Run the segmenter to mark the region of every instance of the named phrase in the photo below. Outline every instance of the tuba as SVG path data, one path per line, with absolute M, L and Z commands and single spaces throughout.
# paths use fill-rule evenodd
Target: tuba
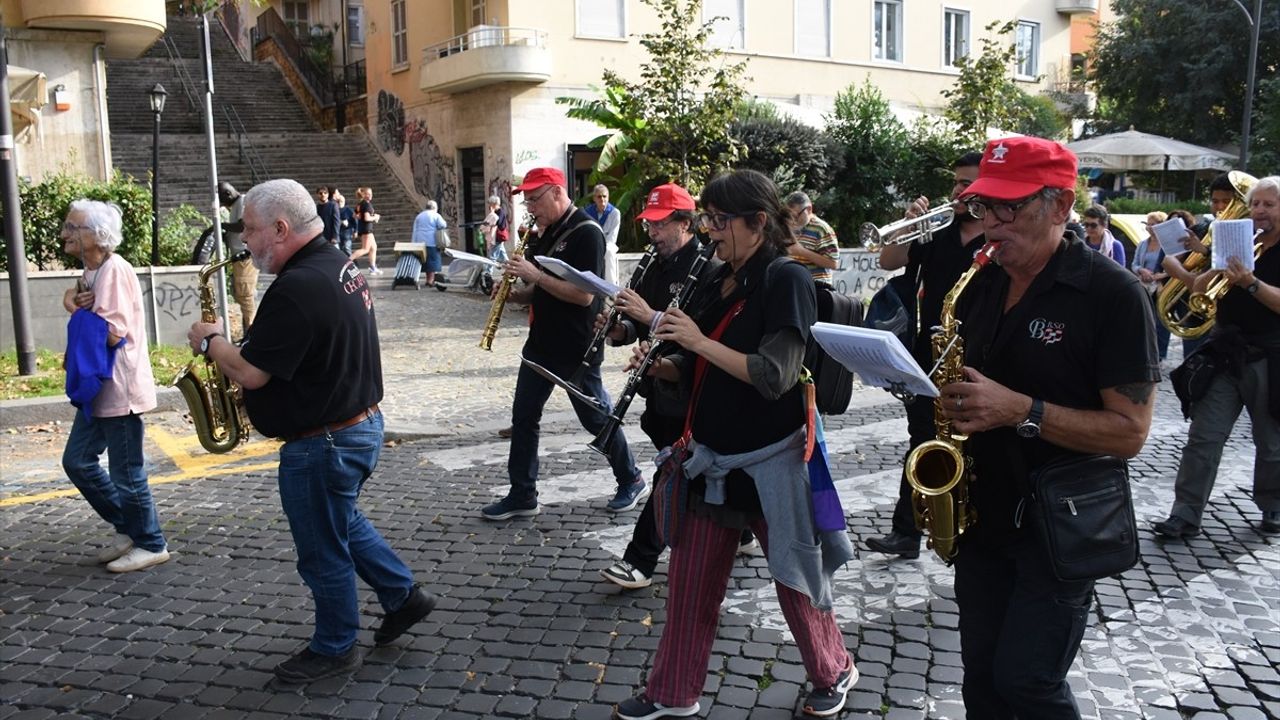
M 1173 334 L 1181 338 L 1192 339 L 1200 337 L 1208 332 L 1214 324 L 1213 318 L 1205 316 L 1191 306 L 1188 287 L 1181 281 L 1171 277 L 1157 296 L 1156 311 L 1158 319 Z M 1230 171 L 1228 176 L 1236 195 L 1225 209 L 1218 215 L 1217 219 L 1231 220 L 1247 218 L 1250 213 L 1243 199 L 1256 181 L 1255 177 L 1240 171 Z M 1207 268 L 1208 259 L 1205 255 L 1193 252 L 1184 259 L 1184 268 L 1194 274 L 1202 272 Z M 1203 242 L 1207 246 L 1211 245 L 1213 237 L 1213 228 L 1211 224 Z M 1202 300 L 1198 305 L 1202 310 L 1204 306 Z
M 210 453 L 225 453 L 248 439 L 251 426 L 243 404 L 242 389 L 221 372 L 216 362 L 206 357 L 193 359 L 175 378 L 172 385 L 178 388 L 187 403 L 201 446 Z M 214 262 L 204 267 L 199 274 L 201 315 L 201 322 L 208 323 L 217 322 L 217 311 L 212 282 L 213 275 L 224 266 L 247 258 L 250 253 L 246 250 L 220 262 Z M 205 367 L 202 375 L 199 369 L 201 363 Z
M 913 449 L 906 458 L 905 476 L 912 489 L 912 505 L 917 526 L 928 533 L 928 546 L 945 562 L 950 563 L 957 551 L 956 543 L 960 535 L 977 520 L 975 510 L 968 503 L 968 491 L 972 478 L 971 460 L 962 453 L 967 436 L 953 432 L 951 422 L 943 413 L 942 398 L 940 394 L 934 403 L 936 439 L 925 442 Z M 955 317 L 956 304 L 969 282 L 989 262 L 998 244 L 989 241 L 975 256 L 972 264 L 945 296 L 939 326 L 935 328 L 931 338 L 934 367 L 930 377 L 938 388 L 963 380 L 964 342 L 958 332 L 960 323 Z
M 515 280 L 515 276 L 505 273 L 494 296 L 489 315 L 486 321 L 479 347 L 486 351 L 490 351 L 509 295 Z M 513 250 L 512 257 L 523 257 L 527 243 L 528 237 L 532 228 L 532 224 L 524 224 L 519 230 L 518 242 Z

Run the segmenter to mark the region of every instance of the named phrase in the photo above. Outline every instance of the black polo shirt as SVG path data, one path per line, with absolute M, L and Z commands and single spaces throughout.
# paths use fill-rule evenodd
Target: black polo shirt
M 350 259 L 319 235 L 291 257 L 266 291 L 241 351 L 243 359 L 272 376 L 264 387 L 244 391 L 245 405 L 254 426 L 267 437 L 287 437 L 327 424 L 346 420 L 383 399 L 383 390 L 378 337 L 370 287 Z
M 1094 410 L 1102 409 L 1101 390 L 1131 383 L 1158 382 L 1160 378 L 1151 304 L 1136 277 L 1113 261 L 1089 249 L 1084 243 L 1070 235 L 1009 313 L 1002 312 L 1010 279 L 999 265 L 990 265 L 979 273 L 961 297 L 959 314 L 967 364 L 1008 388 L 1049 403 L 1077 409 Z M 978 524 L 964 536 L 970 540 L 1001 540 L 1015 534 L 1014 515 L 1029 473 L 1052 458 L 1075 452 L 1039 439 L 1021 439 L 1010 426 L 972 434 L 964 450 L 973 459 L 976 479 L 970 486 L 970 497 L 978 512 Z
M 535 286 L 531 303 L 532 321 L 528 338 L 524 347 L 524 356 L 547 367 L 562 377 L 576 369 L 594 336 L 594 319 L 603 304 L 598 297 L 586 306 L 562 301 L 539 286 Z M 581 209 L 571 208 L 561 218 L 547 227 L 531 243 L 525 257 L 532 262 L 535 255 L 554 257 L 579 270 L 590 271 L 603 278 L 604 252 L 605 241 L 601 228 Z M 602 347 L 592 360 L 597 364 L 602 361 Z
M 917 303 L 920 332 L 915 335 L 912 351 L 916 359 L 926 371 L 932 366 L 932 352 L 930 340 L 932 329 L 940 323 L 941 308 L 946 294 L 972 263 L 974 255 L 984 245 L 984 236 L 980 234 L 965 245 L 961 245 L 959 221 L 934 233 L 932 241 L 924 244 L 913 243 L 909 250 L 906 276 L 920 280 L 917 288 L 924 293 Z
M 1280 334 L 1280 314 L 1273 312 L 1245 289 L 1232 285 L 1219 301 L 1216 313 L 1216 322 L 1223 327 L 1231 326 L 1238 327 L 1247 338 Z M 1254 277 L 1262 282 L 1272 286 L 1280 286 L 1280 243 L 1266 250 L 1255 262 Z

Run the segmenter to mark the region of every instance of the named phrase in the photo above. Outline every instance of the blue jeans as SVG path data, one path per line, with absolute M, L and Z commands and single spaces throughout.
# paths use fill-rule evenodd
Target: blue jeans
M 335 432 L 287 442 L 281 449 L 278 477 L 282 505 L 297 549 L 299 573 L 310 589 L 315 603 L 316 626 L 310 645 L 311 651 L 328 656 L 343 655 L 355 643 L 360 623 L 356 583 L 356 574 L 375 590 L 382 607 L 389 612 L 399 609 L 408 598 L 413 586 L 412 573 L 357 507 L 360 489 L 377 464 L 383 440 L 383 418 L 379 412 L 362 422 Z
M 512 410 L 512 433 L 508 467 L 512 496 L 523 501 L 537 500 L 539 425 L 544 407 L 555 385 L 522 363 L 519 370 Z M 626 486 L 636 481 L 640 475 L 623 432 L 619 427 L 607 449 L 609 462 L 619 486 Z M 581 390 L 611 408 L 611 400 L 603 386 L 599 364 L 594 364 L 585 371 L 578 386 Z M 571 402 L 581 424 L 594 437 L 604 426 L 606 416 L 571 395 Z
M 159 552 L 166 547 L 146 475 L 143 448 L 144 431 L 141 416 L 134 414 L 117 417 L 94 418 L 90 421 L 83 412 L 78 410 L 63 454 L 62 465 L 69 478 L 97 513 L 120 533 L 128 535 L 136 546 L 152 552 Z M 99 458 L 105 449 L 109 454 L 109 472 L 103 470 Z

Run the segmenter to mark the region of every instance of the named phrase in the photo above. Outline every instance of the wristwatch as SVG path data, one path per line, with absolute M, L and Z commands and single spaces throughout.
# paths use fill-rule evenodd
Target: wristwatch
M 1258 292 L 1260 284 L 1259 280 L 1255 278 L 1253 282 L 1245 288 L 1250 295 L 1254 295 Z
M 219 333 L 211 333 L 201 340 L 199 348 L 199 353 L 207 358 L 212 339 L 219 336 Z
M 1040 424 L 1042 422 L 1044 411 L 1044 404 L 1042 400 L 1038 399 L 1033 399 L 1032 407 L 1028 416 L 1016 426 L 1015 430 L 1020 437 L 1029 439 L 1039 437 L 1041 431 Z

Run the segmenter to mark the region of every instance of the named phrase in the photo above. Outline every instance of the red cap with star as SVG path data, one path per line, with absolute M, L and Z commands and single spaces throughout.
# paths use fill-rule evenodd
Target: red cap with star
M 1044 188 L 1074 188 L 1077 175 L 1077 158 L 1071 151 L 1057 142 L 1035 137 L 1023 136 L 991 140 L 985 148 L 979 169 L 979 178 L 965 190 L 964 197 L 980 196 L 1000 200 L 1015 200 L 1029 196 Z

